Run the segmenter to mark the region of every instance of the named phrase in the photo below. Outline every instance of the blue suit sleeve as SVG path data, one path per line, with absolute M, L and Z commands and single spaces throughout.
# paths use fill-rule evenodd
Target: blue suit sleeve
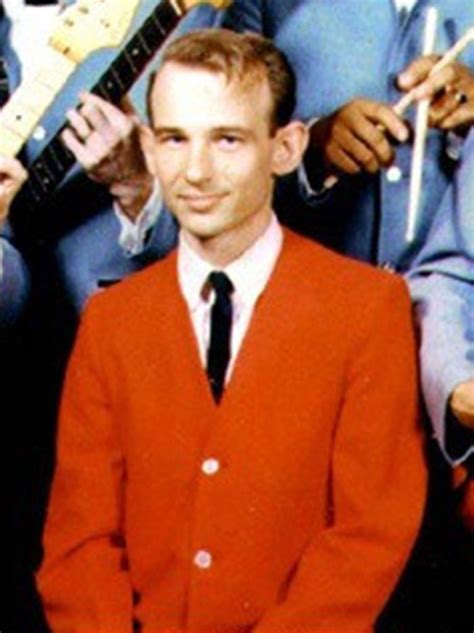
M 0 236 L 0 328 L 6 327 L 15 323 L 21 314 L 27 299 L 29 287 L 29 278 L 26 266 L 20 253 L 5 236 Z
M 424 396 L 437 438 L 445 455 L 452 464 L 460 463 L 474 452 L 474 435 L 469 433 L 462 434 L 450 420 L 448 406 L 449 398 L 456 385 L 474 377 L 474 177 L 474 132 L 472 131 L 464 143 L 462 160 L 452 185 L 448 190 L 438 210 L 436 220 L 421 252 L 409 274 L 408 279 L 414 301 L 421 332 L 421 367 Z

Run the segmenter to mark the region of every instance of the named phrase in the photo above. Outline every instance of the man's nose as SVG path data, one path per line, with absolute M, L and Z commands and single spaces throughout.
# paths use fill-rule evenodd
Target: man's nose
M 190 145 L 187 157 L 186 170 L 186 178 L 190 183 L 197 184 L 209 180 L 212 174 L 212 168 L 213 162 L 211 149 L 206 142 L 198 142 Z

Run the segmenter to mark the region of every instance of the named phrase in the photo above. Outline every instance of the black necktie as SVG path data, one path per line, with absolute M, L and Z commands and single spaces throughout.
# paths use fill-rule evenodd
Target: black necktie
M 215 299 L 211 311 L 211 328 L 210 343 L 207 354 L 207 372 L 212 393 L 216 402 L 220 402 L 224 388 L 226 372 L 230 357 L 230 340 L 232 321 L 232 307 L 231 294 L 234 288 L 230 280 L 225 273 L 215 271 L 210 273 L 208 280 L 215 292 Z

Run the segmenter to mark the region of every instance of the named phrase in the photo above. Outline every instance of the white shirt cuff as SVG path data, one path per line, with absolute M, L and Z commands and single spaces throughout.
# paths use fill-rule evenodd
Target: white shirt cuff
M 118 240 L 119 244 L 128 256 L 133 256 L 139 254 L 144 250 L 147 234 L 156 223 L 161 212 L 162 206 L 162 200 L 160 188 L 157 181 L 155 180 L 152 192 L 144 206 L 134 222 L 122 211 L 117 203 L 114 203 L 114 212 L 120 224 L 121 228 L 120 234 Z

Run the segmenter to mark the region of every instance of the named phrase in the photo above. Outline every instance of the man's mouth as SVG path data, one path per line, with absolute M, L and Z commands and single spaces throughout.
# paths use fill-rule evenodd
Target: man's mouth
M 179 198 L 185 202 L 188 206 L 195 210 L 201 211 L 205 211 L 212 207 L 222 199 L 227 194 L 221 193 L 185 193 L 179 195 Z

